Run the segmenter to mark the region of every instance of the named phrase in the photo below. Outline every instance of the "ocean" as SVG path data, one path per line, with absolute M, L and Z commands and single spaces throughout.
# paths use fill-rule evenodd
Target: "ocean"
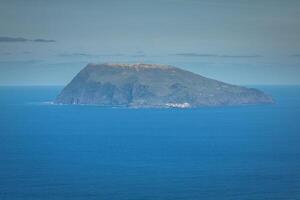
M 7 200 L 100 200 L 230 200 L 261 200 L 266 199 L 295 200 L 300 199 L 300 86 L 259 86 L 258 88 L 273 96 L 277 103 L 270 105 L 265 105 L 230 107 L 216 107 L 193 109 L 143 109 L 105 108 L 97 106 L 64 106 L 50 104 L 63 87 L 0 87 L 0 200 Z

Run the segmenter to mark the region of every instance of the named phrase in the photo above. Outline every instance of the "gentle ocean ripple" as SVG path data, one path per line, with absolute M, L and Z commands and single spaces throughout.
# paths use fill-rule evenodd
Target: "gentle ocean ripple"
M 53 100 L 62 87 L 0 87 L 0 200 L 51 200 L 56 199 L 85 200 L 89 199 L 114 200 L 177 200 L 194 200 L 203 199 L 207 200 L 278 199 L 300 199 L 300 87 L 281 87 L 259 87 L 264 91 L 274 96 L 277 104 L 264 106 L 220 107 L 182 110 L 178 109 L 113 109 L 94 106 L 58 106 L 42 103 Z

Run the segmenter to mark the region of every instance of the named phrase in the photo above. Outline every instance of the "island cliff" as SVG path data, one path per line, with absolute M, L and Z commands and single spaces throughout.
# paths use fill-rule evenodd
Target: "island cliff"
M 63 89 L 54 102 L 58 104 L 92 104 L 106 106 L 143 107 L 176 107 L 181 108 L 211 106 L 235 105 L 258 104 L 264 104 L 273 102 L 271 97 L 258 90 L 229 84 L 204 77 L 199 75 L 173 66 L 153 64 L 88 64 L 85 68 L 80 71 L 67 86 Z

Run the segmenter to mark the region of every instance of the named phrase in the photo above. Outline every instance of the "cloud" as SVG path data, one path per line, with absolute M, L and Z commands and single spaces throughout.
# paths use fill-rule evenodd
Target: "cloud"
M 144 54 L 139 54 L 135 55 L 131 55 L 131 57 L 139 58 L 140 57 L 146 57 L 146 55 Z
M 77 62 L 79 61 L 75 61 L 73 62 L 59 62 L 49 63 L 46 65 L 51 66 L 59 66 L 74 65 L 79 65 L 84 67 L 85 66 L 90 62 L 86 61 L 81 61 Z
M 50 42 L 57 42 L 54 40 L 40 39 L 35 39 L 31 41 L 36 42 L 47 42 L 45 43 Z
M 136 57 L 134 58 L 142 57 L 146 57 L 147 55 L 142 51 L 137 51 L 136 53 L 130 54 L 117 53 L 107 54 L 98 54 L 80 53 L 62 53 L 58 54 L 59 57 L 70 58 L 91 58 L 108 57 Z
M 24 65 L 31 64 L 35 64 L 43 62 L 42 60 L 8 60 L 6 61 L 0 61 L 0 66 L 5 65 Z
M 130 55 L 128 56 L 135 57 L 146 57 L 146 54 L 140 51 L 135 54 Z
M 205 54 L 191 53 L 180 53 L 176 54 L 173 55 L 179 56 L 192 57 L 215 57 L 218 55 L 212 54 Z
M 103 57 L 108 56 L 106 57 L 115 56 L 124 56 L 124 54 L 96 54 L 80 53 L 62 53 L 57 55 L 60 57 L 73 58 L 83 57 L 88 58 Z
M 229 58 L 257 58 L 262 57 L 264 56 L 258 55 L 221 55 L 218 57 Z
M 138 51 L 135 52 L 135 53 L 127 55 L 130 57 L 136 57 L 134 58 L 142 57 L 146 57 L 147 56 L 145 52 L 140 50 Z
M 43 43 L 56 42 L 55 40 L 41 39 L 40 38 L 36 39 L 29 39 L 21 37 L 12 37 L 0 36 L 0 42 L 10 43 L 25 42 L 36 42 Z
M 95 55 L 83 53 L 61 53 L 63 54 L 58 54 L 58 56 L 63 57 L 95 57 Z
M 10 52 L 1 52 L 0 55 L 12 55 L 12 53 Z
M 24 38 L 18 37 L 0 37 L 0 42 L 25 42 L 29 40 Z
M 176 56 L 193 57 L 211 57 L 228 58 L 254 58 L 263 57 L 260 55 L 228 55 L 224 54 L 226 55 L 210 54 L 206 54 L 190 53 L 180 53 L 176 54 L 171 54 Z

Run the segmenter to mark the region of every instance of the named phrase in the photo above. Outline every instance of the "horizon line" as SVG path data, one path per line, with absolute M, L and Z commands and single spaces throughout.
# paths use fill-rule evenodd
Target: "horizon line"
M 68 84 L 62 85 L 12 85 L 0 84 L 0 87 L 64 87 Z M 299 84 L 237 84 L 229 83 L 233 85 L 244 86 L 300 86 L 300 82 Z

